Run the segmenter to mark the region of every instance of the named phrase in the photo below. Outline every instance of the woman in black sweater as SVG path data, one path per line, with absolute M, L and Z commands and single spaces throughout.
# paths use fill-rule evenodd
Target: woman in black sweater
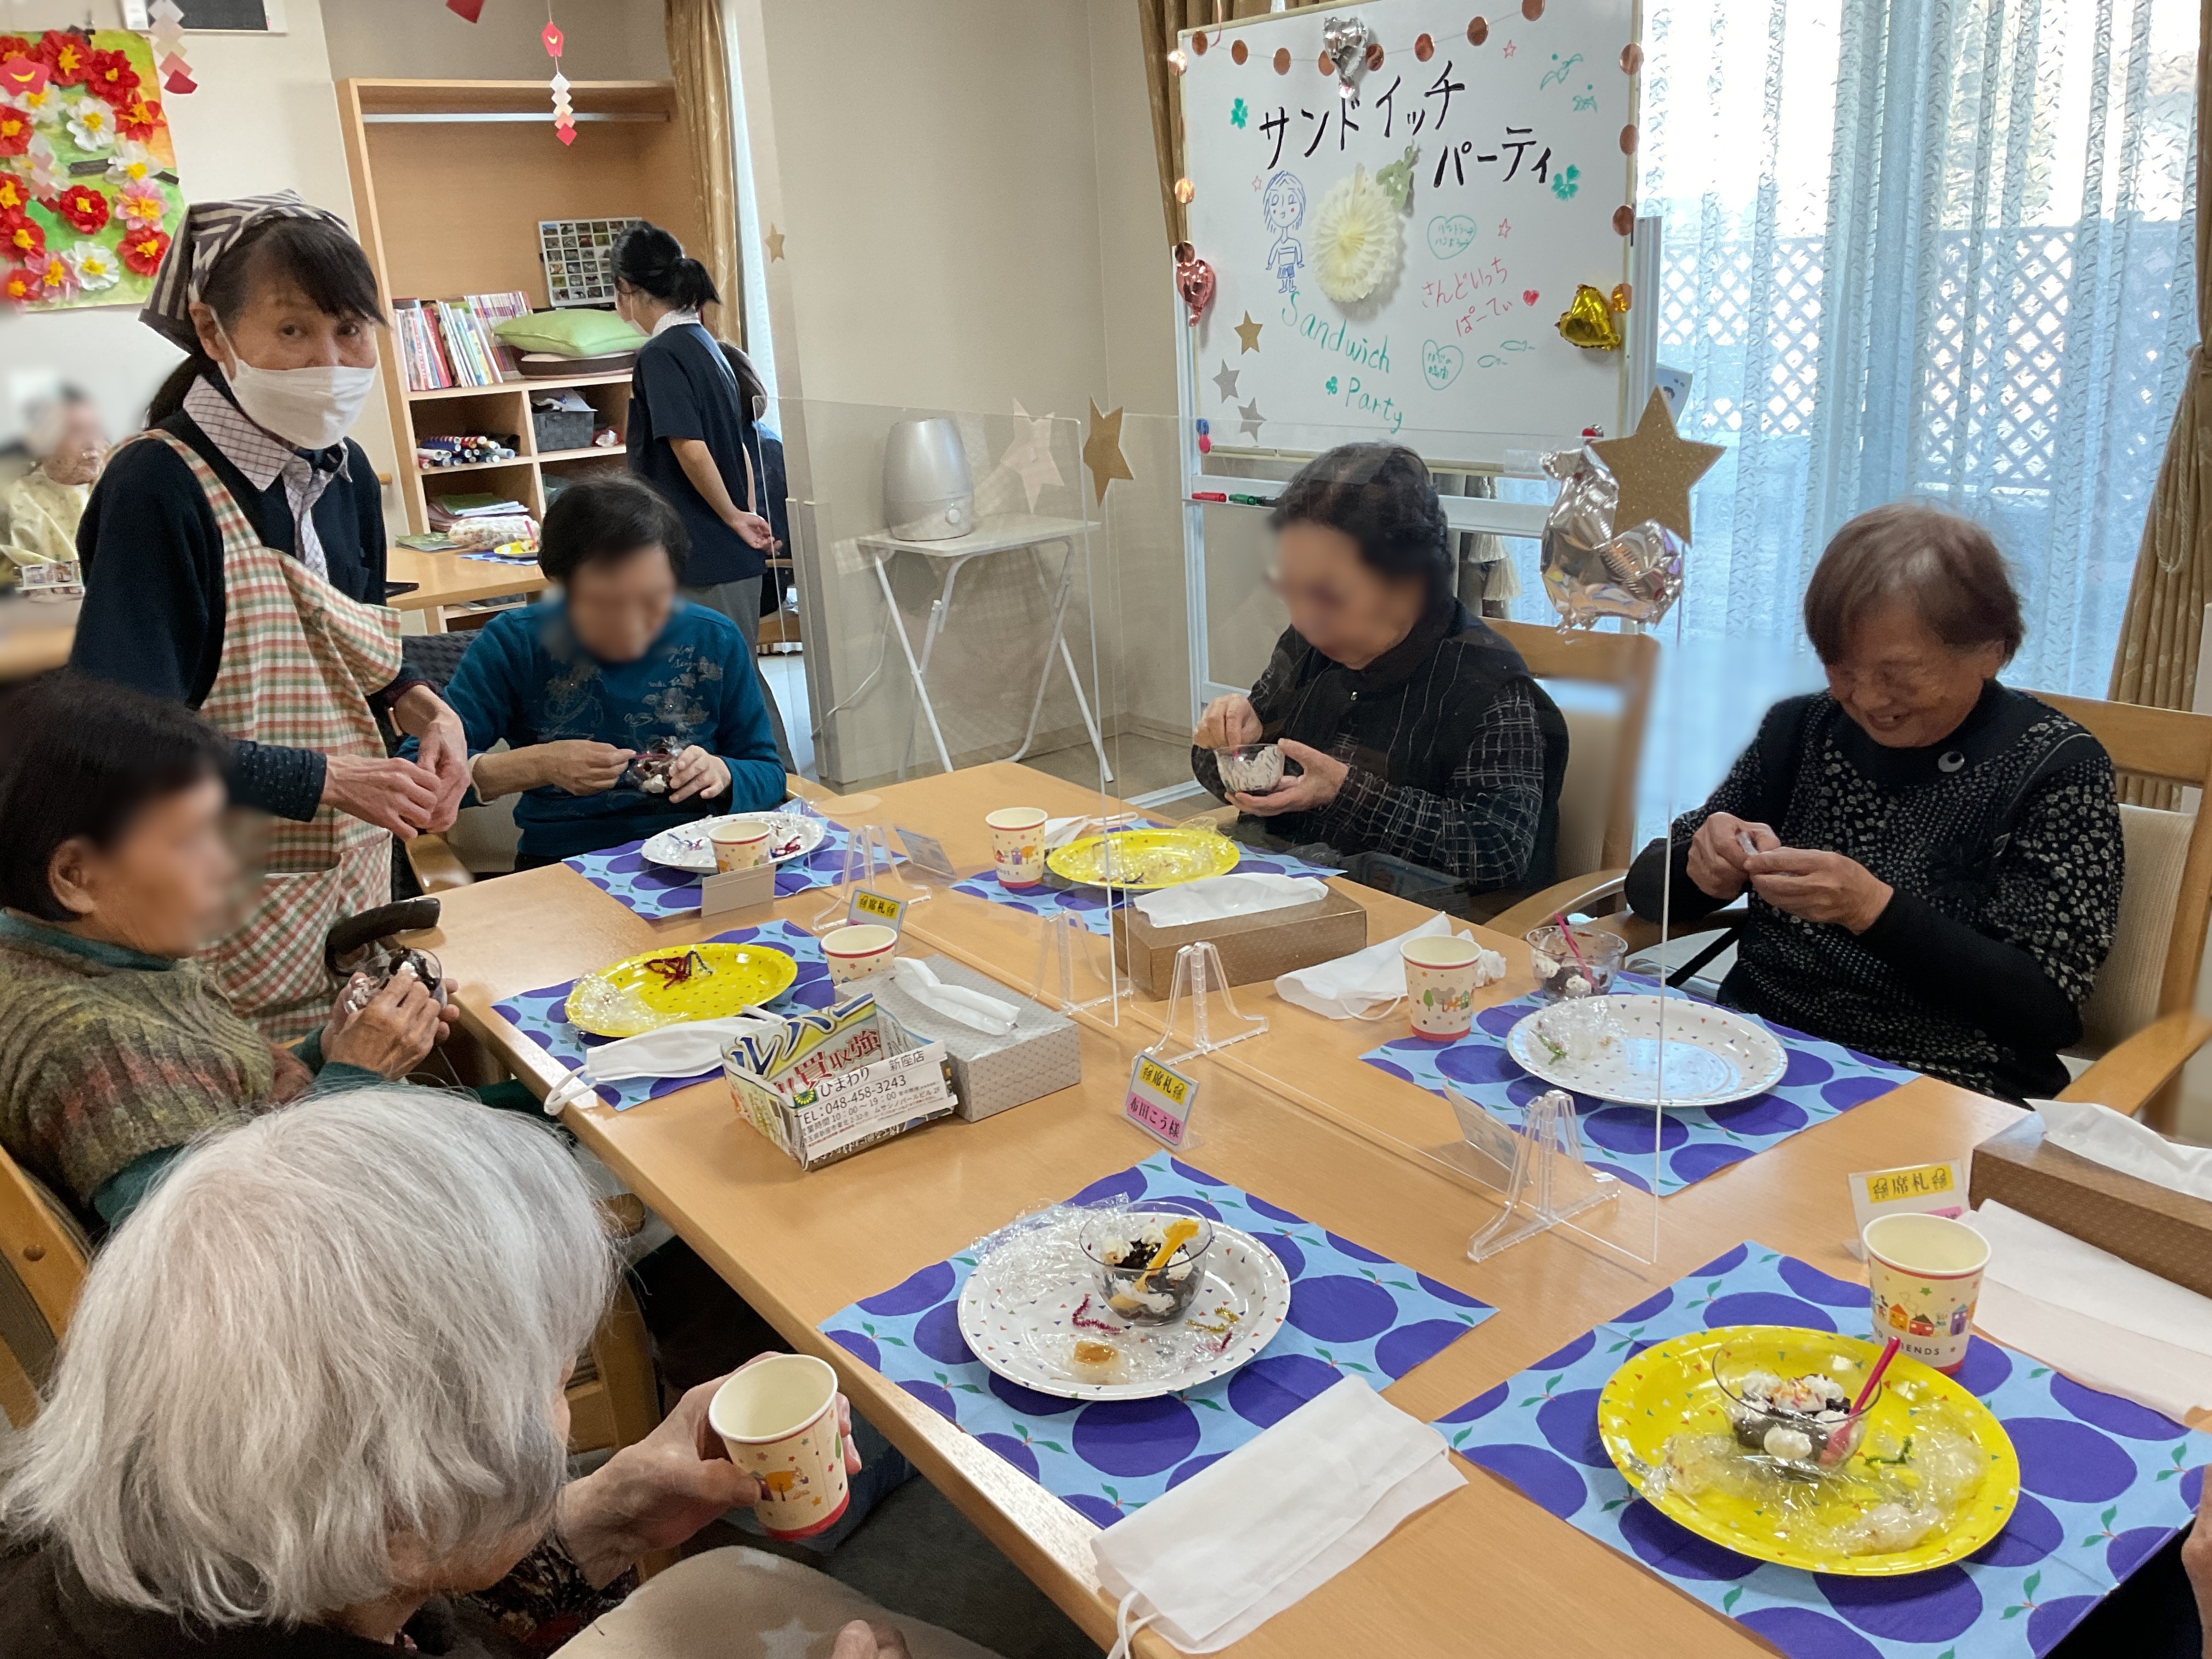
M 1712 797 L 1642 852 L 1627 878 L 1626 896 L 1638 915 L 1657 921 L 1668 897 L 1673 926 L 1703 918 L 1750 890 L 1748 917 L 1721 996 L 1732 1006 L 1978 1091 L 2014 1099 L 2053 1095 L 2069 1081 L 2058 1053 L 2081 1037 L 2081 1012 L 2113 941 L 2124 854 L 2110 757 L 2089 732 L 2046 704 L 1996 682 L 2024 635 L 2019 602 L 1996 547 L 1977 524 L 1931 509 L 1897 505 L 1866 513 L 1843 527 L 1826 550 L 1805 595 L 1805 627 L 1827 672 L 1829 692 L 1779 702 Z

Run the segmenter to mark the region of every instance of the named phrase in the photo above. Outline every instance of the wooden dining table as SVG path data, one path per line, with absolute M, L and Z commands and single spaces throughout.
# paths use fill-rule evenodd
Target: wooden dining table
M 1922 1077 L 1662 1200 L 1626 1191 L 1583 1231 L 1554 1228 L 1476 1265 L 1468 1238 L 1500 1213 L 1443 1101 L 1358 1059 L 1395 1030 L 1313 1015 L 1259 984 L 1236 988 L 1240 1011 L 1267 1019 L 1266 1032 L 1189 1063 L 1200 1085 L 1189 1163 L 1498 1308 L 1497 1315 L 1389 1388 L 1385 1397 L 1423 1421 L 1437 1418 L 1747 1238 L 1790 1252 L 1840 1278 L 1859 1279 L 1847 1175 L 1955 1158 L 2022 1115 L 2017 1108 Z M 1113 1641 L 1113 1607 L 1097 1588 L 1089 1522 L 988 1449 L 821 1334 L 821 1322 L 1008 1223 L 1160 1150 L 1120 1114 L 1133 1057 L 1162 1039 L 1163 1005 L 1127 1000 L 1081 1012 L 1082 1083 L 976 1123 L 946 1119 L 808 1173 L 741 1121 L 719 1079 L 626 1109 L 571 1106 L 563 1120 L 796 1348 L 831 1362 L 851 1399 L 981 1531 L 1103 1646 Z M 1242 1659 L 1335 1659 L 1352 1654 L 1749 1656 L 1772 1650 L 1479 1468 L 1464 1464 L 1468 1486 L 1408 1521 L 1362 1559 L 1226 1650 Z M 542 1095 L 562 1074 L 560 1065 L 495 1011 L 501 998 L 570 979 L 645 949 L 707 939 L 750 917 L 644 919 L 558 864 L 446 893 L 441 927 L 417 939 L 440 955 L 467 1029 Z M 908 827 L 937 838 L 963 876 L 990 867 L 986 811 L 1017 805 L 1066 815 L 1104 811 L 1099 793 L 1002 762 L 813 803 L 835 822 Z M 925 878 L 907 867 L 897 890 L 929 892 L 906 913 L 902 954 L 943 953 L 1028 993 L 1040 959 L 1038 919 Z M 1367 908 L 1370 941 L 1406 932 L 1429 913 L 1339 878 L 1332 883 Z M 1510 966 L 1477 1000 L 1502 1002 L 1532 988 L 1523 947 L 1475 929 Z M 778 917 L 811 927 L 833 896 L 818 889 L 777 902 Z M 1139 1652 L 1174 1651 L 1144 1632 Z

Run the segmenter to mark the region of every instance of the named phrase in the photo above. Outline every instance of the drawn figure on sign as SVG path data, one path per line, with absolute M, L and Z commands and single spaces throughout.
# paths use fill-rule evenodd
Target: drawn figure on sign
M 1276 173 L 1267 182 L 1261 198 L 1265 224 L 1278 235 L 1267 257 L 1267 267 L 1278 275 L 1279 292 L 1296 293 L 1296 272 L 1307 264 L 1300 243 L 1292 234 L 1302 223 L 1307 204 L 1304 186 L 1297 176 L 1286 170 Z

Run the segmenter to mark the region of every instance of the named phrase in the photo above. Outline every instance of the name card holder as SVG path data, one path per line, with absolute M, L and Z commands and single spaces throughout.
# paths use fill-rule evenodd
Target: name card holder
M 700 881 L 702 918 L 719 916 L 734 912 L 759 910 L 764 913 L 758 920 L 767 920 L 775 901 L 775 865 L 765 862 L 752 867 L 706 875 Z

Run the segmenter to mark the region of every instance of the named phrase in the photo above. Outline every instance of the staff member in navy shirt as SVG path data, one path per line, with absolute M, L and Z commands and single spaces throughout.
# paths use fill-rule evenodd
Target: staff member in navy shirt
M 616 246 L 613 263 L 617 313 L 653 337 L 640 351 L 634 374 L 626 442 L 630 469 L 671 500 L 690 540 L 683 596 L 725 614 L 739 627 L 750 654 L 757 653 L 764 558 L 775 544 L 772 527 L 759 510 L 759 492 L 747 441 L 751 413 L 722 348 L 699 320 L 702 307 L 720 302 L 717 290 L 702 262 L 684 255 L 679 240 L 663 228 L 643 223 L 627 232 Z M 755 661 L 753 669 L 786 770 L 796 770 L 780 711 Z

